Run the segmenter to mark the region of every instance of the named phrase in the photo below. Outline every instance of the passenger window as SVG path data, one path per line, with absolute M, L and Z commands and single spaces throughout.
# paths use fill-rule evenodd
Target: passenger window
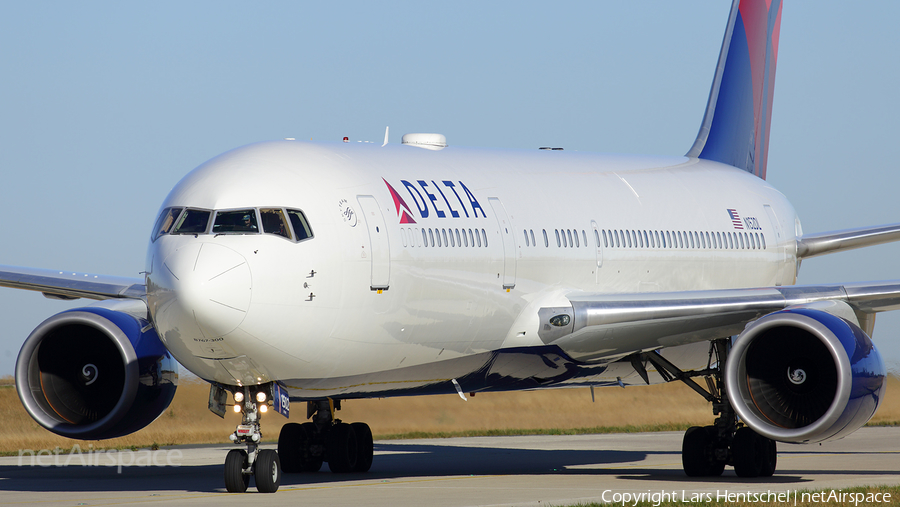
M 534 235 L 533 230 L 529 230 L 530 235 L 531 239 L 531 244 L 534 246 L 536 246 L 535 238 Z
M 421 229 L 422 235 L 422 240 L 426 248 L 428 245 L 428 241 L 425 229 Z
M 530 246 L 527 230 L 523 230 L 523 232 L 525 239 L 526 246 Z
M 468 230 L 469 240 L 469 244 L 472 246 L 470 247 L 475 247 L 475 241 L 472 229 L 470 229 Z
M 171 234 L 201 234 L 207 231 L 209 219 L 211 215 L 211 211 L 205 210 L 187 209 L 181 216 Z
M 435 243 L 433 231 L 430 227 L 428 230 L 428 234 L 430 239 L 430 246 L 433 247 L 435 246 Z M 436 246 L 440 246 L 439 243 L 439 238 L 438 240 L 438 245 Z
M 468 239 L 465 228 L 462 231 L 462 237 L 463 243 L 460 243 L 460 247 L 461 246 L 469 247 Z M 459 234 L 458 230 L 456 234 Z
M 475 237 L 477 240 L 477 246 L 480 247 L 482 246 L 482 240 L 480 234 L 479 234 L 477 229 L 475 229 Z
M 568 236 L 568 245 L 569 247 L 573 247 L 574 245 L 572 241 L 572 239 L 571 230 L 566 230 L 566 236 Z M 564 244 L 565 242 L 565 235 L 564 237 Z
M 302 241 L 313 237 L 313 233 L 304 213 L 300 210 L 288 209 L 287 211 L 294 233 L 296 241 Z
M 608 238 L 605 230 L 602 231 L 603 235 L 603 246 L 607 248 L 609 247 Z M 595 231 L 594 229 L 596 242 L 598 249 L 600 246 L 600 242 L 599 235 L 595 228 Z
M 548 236 L 546 230 L 547 229 L 543 229 L 543 235 L 545 246 L 545 247 L 549 247 L 549 243 Z
M 557 242 L 557 246 L 560 247 L 561 247 L 561 241 L 558 228 L 554 231 L 555 233 Z
M 620 238 L 619 233 L 618 231 L 614 231 L 615 239 L 615 245 L 618 249 L 620 246 Z
M 285 220 L 284 213 L 281 209 L 260 209 L 260 214 L 264 233 L 276 234 L 286 238 L 291 239 L 291 235 Z
M 170 208 L 166 208 L 160 215 L 153 229 L 151 238 L 154 242 L 160 235 L 168 234 L 183 209 L 180 207 L 172 207 Z
M 486 235 L 486 233 L 484 229 L 482 229 L 481 232 L 483 236 L 484 246 L 487 247 L 488 245 L 488 239 Z

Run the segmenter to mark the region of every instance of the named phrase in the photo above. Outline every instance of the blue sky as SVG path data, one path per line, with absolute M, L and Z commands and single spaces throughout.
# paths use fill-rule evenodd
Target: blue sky
M 0 3 L 0 204 L 4 213 L 0 263 L 136 277 L 143 268 L 149 231 L 163 197 L 186 172 L 219 153 L 252 142 L 280 138 L 381 141 L 385 126 L 390 126 L 394 143 L 405 132 L 441 132 L 451 145 L 532 149 L 560 145 L 568 150 L 681 155 L 691 146 L 702 118 L 730 4 L 726 1 L 688 2 L 412 2 L 195 2 Z M 900 39 L 896 32 L 900 2 L 786 2 L 783 12 L 768 166 L 769 181 L 792 200 L 808 233 L 900 221 L 899 189 Z M 799 283 L 900 279 L 900 244 L 806 260 Z M 74 304 L 47 300 L 37 293 L 0 289 L 0 374 L 11 374 L 21 342 L 40 321 Z M 882 314 L 877 319 L 875 340 L 890 361 L 900 363 L 900 315 Z

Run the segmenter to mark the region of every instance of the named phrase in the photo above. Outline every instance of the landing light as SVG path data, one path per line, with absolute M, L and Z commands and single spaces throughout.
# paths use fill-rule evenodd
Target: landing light
M 235 413 L 240 413 L 241 411 L 241 406 L 239 405 L 234 405 L 233 408 Z
M 256 396 L 257 402 L 262 403 L 266 401 L 267 397 L 265 392 L 259 391 L 261 392 L 257 392 Z
M 234 393 L 234 398 L 235 402 L 239 403 L 243 401 L 244 397 L 243 393 L 239 391 Z
M 262 405 L 259 407 L 259 411 L 262 413 L 266 413 L 267 411 L 267 405 Z

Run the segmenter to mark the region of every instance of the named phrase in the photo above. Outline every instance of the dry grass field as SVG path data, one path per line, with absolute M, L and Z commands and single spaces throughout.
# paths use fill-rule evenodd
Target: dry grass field
M 645 429 L 674 429 L 711 423 L 714 418 L 707 403 L 682 383 L 622 388 L 595 388 L 596 402 L 592 403 L 589 388 L 502 393 L 481 393 L 465 401 L 454 395 L 344 401 L 338 417 L 347 422 L 363 421 L 369 424 L 377 438 L 419 433 L 440 434 L 463 434 L 470 432 L 527 430 L 545 432 L 587 429 L 600 433 L 604 428 L 640 430 Z M 95 448 L 136 447 L 196 443 L 226 443 L 240 417 L 229 412 L 223 420 L 206 410 L 209 386 L 201 381 L 181 381 L 172 404 L 154 423 L 132 435 L 110 440 L 85 442 L 61 438 L 41 428 L 27 414 L 19 401 L 10 377 L 0 382 L 0 419 L 5 422 L 0 441 L 0 453 L 16 453 L 21 449 L 68 449 L 77 443 L 84 449 L 91 445 Z M 893 424 L 900 421 L 900 380 L 890 376 L 886 399 L 870 424 Z M 280 428 L 287 420 L 273 411 L 263 416 L 263 433 L 266 440 L 276 440 Z M 291 421 L 302 422 L 306 412 L 304 404 L 294 404 Z

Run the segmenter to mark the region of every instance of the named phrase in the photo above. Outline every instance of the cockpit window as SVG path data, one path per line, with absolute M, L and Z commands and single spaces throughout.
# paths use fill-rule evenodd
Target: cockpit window
M 313 237 L 313 234 L 306 218 L 302 211 L 290 209 L 287 210 L 297 241 L 301 241 Z
M 258 208 L 222 210 L 221 211 L 180 207 L 168 207 L 161 212 L 154 226 L 151 237 L 153 241 L 164 235 L 193 234 L 257 234 L 261 232 L 278 236 L 297 242 L 312 238 L 313 232 L 303 212 L 297 209 L 275 208 Z M 210 221 L 214 218 L 211 230 Z
M 292 240 L 290 230 L 286 222 L 283 210 L 279 209 L 260 209 L 260 214 L 263 227 L 263 232 L 266 233 L 279 235 Z
M 213 227 L 213 234 L 227 233 L 248 234 L 254 234 L 259 232 L 256 213 L 255 209 L 247 209 L 245 210 L 217 211 L 215 221 Z
M 171 234 L 201 234 L 207 231 L 211 211 L 207 210 L 191 209 L 187 209 L 181 216 Z
M 156 223 L 152 232 L 152 240 L 155 241 L 160 236 L 169 233 L 176 220 L 184 208 L 178 207 L 171 207 L 163 210 Z

